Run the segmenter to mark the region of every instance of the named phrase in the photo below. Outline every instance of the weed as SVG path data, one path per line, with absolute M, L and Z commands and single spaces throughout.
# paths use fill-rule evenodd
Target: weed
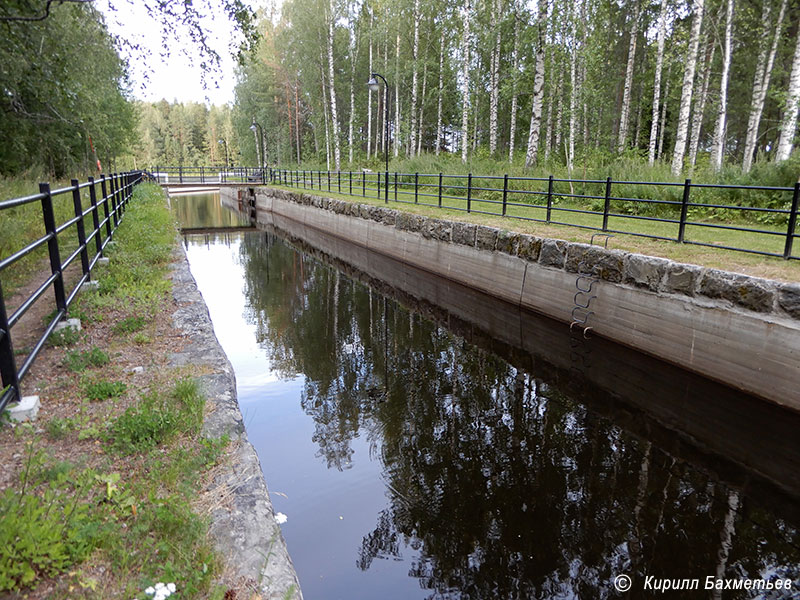
M 138 345 L 144 345 L 148 344 L 153 340 L 148 336 L 141 332 L 134 334 L 132 341 Z
M 141 316 L 131 316 L 119 321 L 113 328 L 114 333 L 119 334 L 125 334 L 139 331 L 144 328 L 147 322 L 145 318 Z
M 136 405 L 129 408 L 112 422 L 109 433 L 112 446 L 115 450 L 125 454 L 129 454 L 146 450 L 161 444 L 174 435 L 178 428 L 178 417 L 176 411 L 170 407 L 160 406 L 154 395 L 149 395 Z
M 77 329 L 71 327 L 67 327 L 52 333 L 48 341 L 51 346 L 60 347 L 73 345 L 79 341 L 81 334 Z
M 85 385 L 85 394 L 90 400 L 99 401 L 114 397 L 118 397 L 124 394 L 127 390 L 127 386 L 124 382 L 102 380 L 94 382 L 91 382 Z
M 71 431 L 75 428 L 75 422 L 69 418 L 52 417 L 46 424 L 45 429 L 48 436 L 53 440 L 59 440 L 64 438 Z
M 92 350 L 83 352 L 73 351 L 67 353 L 64 359 L 64 364 L 70 371 L 77 372 L 81 372 L 88 366 L 99 367 L 108 364 L 110 361 L 109 355 L 99 348 L 93 346 Z
M 31 585 L 38 577 L 55 575 L 87 557 L 98 541 L 98 527 L 92 524 L 90 517 L 90 504 L 85 500 L 89 490 L 88 481 L 88 472 L 79 476 L 74 484 L 68 482 L 62 467 L 53 481 L 37 493 L 27 493 L 33 464 L 38 455 L 30 448 L 23 473 L 21 490 L 8 488 L 0 497 L 0 521 L 3 525 L 0 529 L 0 592 Z

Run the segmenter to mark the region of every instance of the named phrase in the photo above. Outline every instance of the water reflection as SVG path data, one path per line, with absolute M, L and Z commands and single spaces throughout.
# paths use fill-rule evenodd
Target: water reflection
M 355 559 L 357 569 L 369 570 L 377 559 L 399 559 L 410 550 L 416 557 L 406 568 L 431 598 L 615 597 L 610 581 L 624 571 L 640 582 L 645 575 L 704 578 L 708 575 L 798 577 L 797 528 L 655 445 L 630 434 L 546 382 L 473 345 L 269 236 L 245 236 L 240 248 L 250 320 L 273 368 L 286 377 L 303 374 L 302 408 L 313 420 L 316 451 L 330 469 L 345 470 L 353 464 L 353 441 L 364 434 L 382 465 L 388 505 L 376 514 L 374 530 L 365 532 Z
M 644 577 L 788 577 L 800 585 L 798 522 L 791 498 L 780 508 L 756 469 L 711 460 L 681 437 L 625 407 L 615 406 L 604 389 L 567 378 L 569 361 L 546 322 L 513 322 L 520 343 L 493 339 L 451 315 L 429 320 L 409 308 L 414 302 L 398 302 L 268 233 L 188 237 L 190 265 L 211 311 L 218 337 L 233 363 L 249 437 L 257 447 L 276 508 L 290 516 L 283 528 L 306 598 L 617 598 L 612 582 L 617 573 L 631 574 L 635 587 L 628 597 L 648 597 L 640 590 Z M 692 379 L 621 354 L 630 371 L 613 374 L 639 383 L 637 369 L 647 373 L 650 389 L 642 384 L 639 396 L 663 394 L 653 385 L 682 391 L 668 409 L 691 415 L 698 397 L 738 408 L 744 400 L 731 393 Z M 769 477 L 772 481 L 791 471 L 797 451 L 796 439 L 762 425 L 777 420 L 770 411 L 752 417 L 751 448 L 762 434 L 766 462 L 781 465 Z M 552 346 L 549 359 L 525 348 L 531 337 Z M 502 308 L 487 303 L 489 317 L 509 320 Z M 747 434 L 726 423 L 724 431 L 736 439 Z M 481 302 L 456 291 L 460 302 Z M 725 593 L 724 598 L 748 597 L 747 592 Z M 186 209 L 183 214 L 193 219 L 203 211 Z M 428 305 L 425 314 L 442 315 L 441 310 Z

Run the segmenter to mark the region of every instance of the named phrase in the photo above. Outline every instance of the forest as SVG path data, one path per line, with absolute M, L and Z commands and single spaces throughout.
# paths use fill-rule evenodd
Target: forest
M 797 180 L 800 158 L 794 154 L 800 106 L 800 2 L 793 0 L 492 0 L 286 0 L 283 5 L 237 16 L 250 43 L 241 55 L 234 101 L 226 106 L 207 106 L 201 101 L 147 103 L 135 100 L 120 49 L 125 43 L 109 34 L 100 12 L 90 3 L 59 3 L 46 20 L 18 23 L 6 16 L 31 4 L 16 0 L 0 9 L 1 134 L 6 142 L 0 149 L 0 175 L 9 176 L 37 166 L 56 175 L 79 170 L 145 167 L 160 164 L 260 164 L 336 169 L 382 168 L 387 143 L 393 170 L 549 173 L 583 178 L 604 176 L 667 179 L 689 176 L 707 180 L 788 185 Z M 389 85 L 373 92 L 366 84 L 373 72 L 383 76 Z M 265 156 L 260 156 L 259 127 L 263 130 Z
M 747 173 L 755 162 L 784 162 L 792 154 L 800 96 L 800 4 L 786 0 L 538 0 L 524 3 L 519 0 L 353 0 L 287 0 L 280 11 L 260 14 L 261 45 L 241 71 L 234 109 L 241 138 L 253 117 L 263 125 L 267 139 L 266 160 L 271 163 L 314 162 L 334 170 L 353 163 L 379 166 L 383 157 L 387 119 L 390 157 L 407 161 L 415 156 L 448 153 L 467 163 L 479 158 L 525 167 L 565 168 L 570 173 L 579 166 L 605 164 L 623 159 L 651 165 L 658 161 L 676 176 L 699 169 L 714 173 L 725 168 Z M 389 84 L 388 120 L 383 91 L 371 92 L 365 84 L 374 71 L 384 76 Z M 241 146 L 245 159 L 257 161 L 254 143 Z

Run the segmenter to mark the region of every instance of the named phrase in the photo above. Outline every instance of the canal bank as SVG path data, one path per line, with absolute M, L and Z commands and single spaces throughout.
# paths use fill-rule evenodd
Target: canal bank
M 800 286 L 593 246 L 531 236 L 473 224 L 429 218 L 395 210 L 274 189 L 245 187 L 220 191 L 223 203 L 252 214 L 276 214 L 351 242 L 568 324 L 573 323 L 601 336 L 793 410 L 800 410 L 800 395 L 795 384 L 800 376 Z
M 303 598 L 294 568 L 272 506 L 258 455 L 248 439 L 237 398 L 235 373 L 215 334 L 208 310 L 190 270 L 184 249 L 179 245 L 175 252 L 171 276 L 173 297 L 178 308 L 172 316 L 173 326 L 190 341 L 168 358 L 172 367 L 192 366 L 203 374 L 196 376 L 206 394 L 210 408 L 205 418 L 202 434 L 210 439 L 229 438 L 231 446 L 223 467 L 218 469 L 209 490 L 217 500 L 209 510 L 210 527 L 209 533 L 226 564 L 226 572 L 232 574 L 238 590 L 264 599 L 299 600 Z

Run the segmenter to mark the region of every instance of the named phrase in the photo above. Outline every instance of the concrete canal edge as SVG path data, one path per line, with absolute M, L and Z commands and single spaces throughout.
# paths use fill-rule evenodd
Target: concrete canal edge
M 276 521 L 259 460 L 254 448 L 248 440 L 237 398 L 235 373 L 215 334 L 208 310 L 191 273 L 183 246 L 178 244 L 172 269 L 173 295 L 178 307 L 173 316 L 173 325 L 192 341 L 169 358 L 172 366 L 194 365 L 204 372 L 198 378 L 206 394 L 208 410 L 202 433 L 210 438 L 218 438 L 227 434 L 231 441 L 230 460 L 211 485 L 218 492 L 220 500 L 210 513 L 210 535 L 225 561 L 227 572 L 235 574 L 237 586 L 258 595 L 236 596 L 243 599 L 252 597 L 268 599 L 302 600 L 299 582 L 279 526 Z
M 530 310 L 568 324 L 575 318 L 575 307 L 588 304 L 589 324 L 595 334 L 796 411 L 800 408 L 800 284 L 779 282 L 580 243 L 542 238 L 469 223 L 432 218 L 388 208 L 275 189 L 244 187 L 221 189 L 222 203 L 256 215 L 269 213 L 298 222 Z M 589 293 L 581 292 L 587 285 L 586 274 L 594 280 Z

